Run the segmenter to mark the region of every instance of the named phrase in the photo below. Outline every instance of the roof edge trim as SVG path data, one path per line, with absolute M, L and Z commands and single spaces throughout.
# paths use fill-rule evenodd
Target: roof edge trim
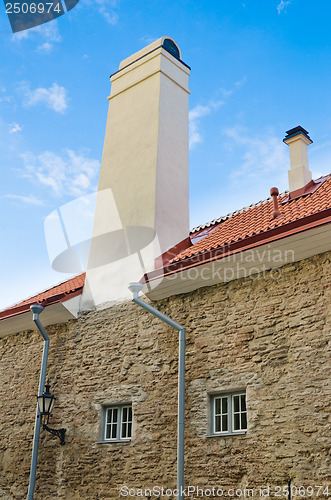
M 61 293 L 45 299 L 40 301 L 36 300 L 32 300 L 29 302 L 22 305 L 15 306 L 9 309 L 0 312 L 0 321 L 6 319 L 21 315 L 30 310 L 30 306 L 37 303 L 45 307 L 58 303 L 62 303 L 82 294 L 83 286 L 72 292 L 67 293 L 62 291 Z
M 256 235 L 248 237 L 242 240 L 194 255 L 183 260 L 173 262 L 165 267 L 157 269 L 144 275 L 141 282 L 146 283 L 164 277 L 169 276 L 190 268 L 195 267 L 217 260 L 227 257 L 232 254 L 247 250 L 269 243 L 306 231 L 310 229 L 331 223 L 331 208 L 322 211 L 297 220 L 283 226 L 277 227 Z

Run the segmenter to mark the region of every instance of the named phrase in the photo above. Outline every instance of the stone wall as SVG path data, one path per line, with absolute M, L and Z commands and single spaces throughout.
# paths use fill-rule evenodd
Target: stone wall
M 328 407 L 330 399 L 330 353 L 327 346 L 330 329 L 330 252 L 283 268 L 278 280 L 267 277 L 239 280 L 159 301 L 153 305 L 187 328 L 186 381 L 185 483 L 202 488 L 213 487 L 254 488 L 254 498 L 260 498 L 257 487 L 285 485 L 290 477 L 293 485 L 325 485 L 330 478 Z M 120 499 L 121 487 L 145 488 L 157 485 L 169 488 L 176 487 L 176 440 L 178 333 L 131 302 L 83 314 L 78 320 L 47 328 L 50 338 L 48 372 L 52 391 L 57 398 L 50 426 L 67 428 L 65 447 L 48 433 L 41 432 L 35 500 Z M 1 339 L 1 387 L 0 499 L 24 499 L 27 494 L 35 415 L 35 398 L 38 386 L 43 343 L 38 332 L 24 332 Z M 209 394 L 246 388 L 248 411 L 248 430 L 246 435 L 209 438 Z M 132 401 L 134 417 L 133 436 L 131 443 L 97 444 L 101 437 L 102 405 L 118 401 Z

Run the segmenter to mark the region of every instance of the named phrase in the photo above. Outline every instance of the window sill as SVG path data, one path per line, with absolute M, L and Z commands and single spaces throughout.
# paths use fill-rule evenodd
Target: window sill
M 95 443 L 97 444 L 126 444 L 131 443 L 131 439 L 123 439 L 119 440 L 109 440 L 99 441 Z
M 247 431 L 242 431 L 238 432 L 224 433 L 207 435 L 204 437 L 209 438 L 223 438 L 231 436 L 231 437 L 233 436 L 242 435 L 246 435 L 247 433 Z

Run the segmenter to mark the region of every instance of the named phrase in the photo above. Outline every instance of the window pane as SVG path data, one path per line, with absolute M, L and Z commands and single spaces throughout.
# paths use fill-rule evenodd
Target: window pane
M 107 408 L 106 411 L 106 416 L 105 435 L 105 439 L 116 439 L 117 435 L 117 421 L 118 409 L 116 408 Z
M 115 440 L 126 439 L 131 437 L 132 427 L 132 406 L 122 406 L 118 407 L 114 407 L 106 408 L 105 413 L 105 430 L 104 439 L 109 440 Z
M 235 413 L 237 414 L 234 414 L 234 430 L 240 430 L 240 424 L 239 415 L 240 417 L 239 413 Z
M 241 414 L 241 429 L 243 430 L 247 429 L 247 416 L 246 412 Z
M 121 434 L 121 438 L 125 439 L 131 437 L 132 419 L 132 408 L 131 406 L 122 408 L 122 419 Z
M 239 396 L 233 396 L 233 406 L 234 404 L 233 411 L 235 412 L 239 412 Z
M 239 393 L 232 394 L 230 393 L 214 397 L 212 404 L 213 430 L 214 433 L 229 433 L 243 431 L 247 430 L 246 394 L 237 394 Z
M 228 431 L 228 417 L 227 415 L 223 415 L 222 418 L 222 431 L 224 432 Z
M 111 435 L 112 439 L 116 439 L 117 435 L 117 423 L 114 423 L 112 426 L 112 433 Z
M 112 422 L 112 409 L 108 409 L 106 415 L 106 420 L 107 424 Z

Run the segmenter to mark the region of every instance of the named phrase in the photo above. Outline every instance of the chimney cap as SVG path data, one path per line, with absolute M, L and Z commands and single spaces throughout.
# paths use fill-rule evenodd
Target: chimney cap
M 297 127 L 291 129 L 287 131 L 286 132 L 287 135 L 286 136 L 283 140 L 283 142 L 286 142 L 288 139 L 293 137 L 297 135 L 303 134 L 310 142 L 311 143 L 313 142 L 309 136 L 309 132 L 302 127 L 301 126 L 297 126 Z
M 129 66 L 135 62 L 143 58 L 161 47 L 165 49 L 169 53 L 183 64 L 190 69 L 188 65 L 181 60 L 182 56 L 181 51 L 178 45 L 170 36 L 164 36 L 153 42 L 139 51 L 125 59 L 120 63 L 118 71 L 113 74 L 115 74 Z

